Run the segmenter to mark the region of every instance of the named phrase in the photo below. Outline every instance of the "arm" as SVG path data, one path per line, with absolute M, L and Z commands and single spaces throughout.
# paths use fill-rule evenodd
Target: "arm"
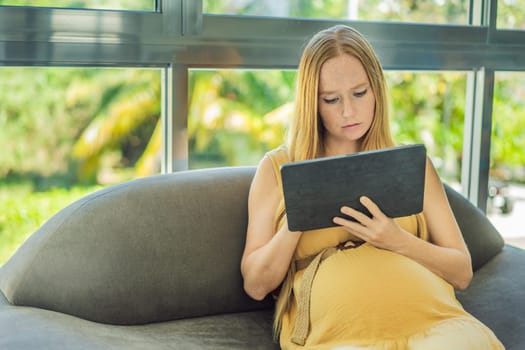
M 354 222 L 340 218 L 334 218 L 334 222 L 341 225 L 350 232 L 377 247 L 390 250 L 406 256 L 423 265 L 447 281 L 458 289 L 464 289 L 468 287 L 473 275 L 470 255 L 451 209 L 440 179 L 431 162 L 427 158 L 423 212 L 426 220 L 430 237 L 429 243 L 401 229 L 394 220 L 385 216 L 377 206 L 370 199 L 363 197 L 360 202 L 373 214 L 371 218 L 351 208 L 343 207 L 342 212 L 355 218 L 359 222 Z
M 248 223 L 246 243 L 241 263 L 241 270 L 244 280 L 244 288 L 248 295 L 257 300 L 262 300 L 269 293 L 276 289 L 285 277 L 302 232 L 289 232 L 287 225 L 283 225 L 278 232 L 274 233 L 274 218 L 280 198 L 279 187 L 273 170 L 273 166 L 270 159 L 265 156 L 259 165 L 251 186 L 248 202 Z

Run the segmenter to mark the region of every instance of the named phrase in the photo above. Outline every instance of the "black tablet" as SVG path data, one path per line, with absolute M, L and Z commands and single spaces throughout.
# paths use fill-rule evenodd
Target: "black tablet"
M 343 216 L 339 210 L 344 204 L 371 215 L 359 201 L 360 196 L 367 196 L 375 202 L 387 216 L 394 218 L 420 213 L 423 208 L 423 201 L 426 161 L 426 149 L 424 145 L 416 144 L 362 152 L 341 156 L 320 158 L 284 164 L 281 169 L 285 206 L 289 229 L 293 231 L 302 231 L 336 226 L 331 220 L 336 216 Z

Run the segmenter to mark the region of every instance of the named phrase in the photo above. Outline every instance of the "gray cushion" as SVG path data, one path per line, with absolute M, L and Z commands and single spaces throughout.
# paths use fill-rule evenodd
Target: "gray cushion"
M 272 307 L 270 302 L 260 303 L 252 300 L 243 292 L 240 264 L 247 222 L 247 199 L 250 183 L 254 173 L 254 167 L 224 168 L 184 172 L 135 180 L 107 188 L 86 197 L 59 212 L 36 232 L 29 239 L 0 271 L 0 287 L 10 302 L 17 305 L 27 305 L 57 311 L 95 321 L 113 324 L 138 324 L 228 312 L 244 311 Z
M 525 250 L 505 244 L 503 250 L 477 271 L 470 285 L 465 291 L 457 292 L 457 296 L 465 309 L 489 327 L 495 333 L 505 346 L 507 350 L 525 350 L 525 324 L 523 314 L 525 307 L 525 256 Z
M 275 350 L 280 348 L 273 340 L 271 332 L 272 316 L 271 310 L 257 311 L 193 318 L 141 326 L 119 326 L 94 323 L 71 316 L 40 309 L 12 306 L 7 304 L 0 292 L 0 350 L 56 350 L 60 349 L 75 350 L 138 350 L 153 349 L 157 350 L 180 349 L 211 350 L 245 350 L 249 349 L 260 350 Z
M 444 187 L 453 211 L 472 258 L 472 263 L 474 272 L 486 263 L 493 257 L 500 252 L 504 244 L 504 240 L 496 229 L 481 210 L 476 207 L 462 195 L 449 186 L 445 184 Z

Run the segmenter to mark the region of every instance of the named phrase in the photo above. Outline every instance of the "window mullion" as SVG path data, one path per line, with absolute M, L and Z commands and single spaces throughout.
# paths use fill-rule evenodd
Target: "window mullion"
M 187 128 L 188 102 L 188 68 L 183 65 L 172 65 L 164 69 L 162 101 L 163 134 L 162 153 L 162 173 L 174 172 L 189 169 L 188 142 L 189 142 Z
M 464 145 L 463 154 L 462 183 L 463 192 L 473 204 L 477 205 L 481 210 L 486 211 L 486 207 L 490 162 L 490 152 L 492 117 L 492 105 L 494 89 L 494 70 L 484 68 L 469 74 L 467 78 L 467 94 L 465 112 Z

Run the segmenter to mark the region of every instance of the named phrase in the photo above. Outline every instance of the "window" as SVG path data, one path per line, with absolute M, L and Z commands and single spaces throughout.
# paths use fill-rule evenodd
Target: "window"
M 191 70 L 189 92 L 190 100 L 188 118 L 189 144 L 189 158 L 190 168 L 199 168 L 229 165 L 255 165 L 267 151 L 283 143 L 291 112 L 295 79 L 295 71 L 267 70 Z
M 505 237 L 508 242 L 525 246 L 525 236 L 523 232 L 522 218 L 525 213 L 525 155 L 523 151 L 525 147 L 525 103 L 525 72 L 497 72 L 495 78 L 495 84 L 492 125 L 491 154 L 489 188 L 489 196 L 487 206 L 488 215 L 492 222 L 500 232 L 505 233 Z
M 280 1 L 268 0 L 204 0 L 204 13 L 264 16 L 312 18 L 363 20 L 378 21 L 421 22 L 434 23 L 467 24 L 469 0 L 432 0 L 412 1 L 408 2 L 399 0 L 325 0 L 309 1 L 287 0 Z
M 53 214 L 73 201 L 103 186 L 137 177 L 160 172 L 159 156 L 161 139 L 160 110 L 160 69 L 130 68 L 2 67 L 0 71 L 0 138 L 2 142 L 0 159 L 0 266 L 24 239 Z
M 466 73 L 460 72 L 422 72 L 400 71 L 386 71 L 386 76 L 390 89 L 390 95 L 392 107 L 392 123 L 393 135 L 398 143 L 424 143 L 427 148 L 427 152 L 443 180 L 459 190 L 461 173 L 461 158 L 463 146 L 464 116 L 466 85 Z
M 498 0 L 497 23 L 497 28 L 508 29 L 518 29 L 525 30 L 525 8 L 523 2 L 519 0 Z
M 294 96 L 295 67 L 306 38 L 322 27 L 332 25 L 335 20 L 349 20 L 371 40 L 385 66 L 392 97 L 394 135 L 399 143 L 424 142 L 442 178 L 453 186 L 459 182 L 460 168 L 470 169 L 468 195 L 482 207 L 486 199 L 478 184 L 487 180 L 486 167 L 475 159 L 489 160 L 489 150 L 477 136 L 492 133 L 490 186 L 494 180 L 503 182 L 510 194 L 512 214 L 506 214 L 501 196 L 489 198 L 489 216 L 503 234 L 520 235 L 505 226 L 512 215 L 521 213 L 523 173 L 519 164 L 525 164 L 511 149 L 522 148 L 523 73 L 497 72 L 493 112 L 482 99 L 492 95 L 493 72 L 500 70 L 524 72 L 522 32 L 492 29 L 524 29 L 525 18 L 520 0 L 282 0 L 54 0 L 0 0 L 0 102 L 0 139 L 4 148 L 0 155 L 0 248 L 12 245 L 6 233 L 12 223 L 33 223 L 32 228 L 10 229 L 27 234 L 65 204 L 53 205 L 54 194 L 65 186 L 79 198 L 89 185 L 93 188 L 135 177 L 159 172 L 161 159 L 165 171 L 226 165 L 255 165 L 266 151 L 280 144 L 285 136 Z M 469 26 L 469 20 L 484 23 L 496 3 L 498 12 L 497 28 Z M 18 189 L 17 198 L 41 196 L 39 204 L 16 204 L 8 187 Z M 481 114 L 483 121 L 465 129 L 463 118 L 465 104 L 476 119 Z M 479 148 L 479 156 L 462 159 L 463 135 L 470 146 Z M 128 116 L 114 123 L 120 127 L 108 128 L 104 120 L 118 114 Z M 125 103 L 116 103 L 128 93 L 136 97 Z M 492 111 L 494 116 L 491 130 L 487 120 Z M 123 131 L 141 124 L 133 134 Z M 111 101 L 120 106 L 120 112 L 114 112 Z M 465 96 L 466 77 L 468 73 L 469 93 Z M 68 8 L 89 10 L 72 12 Z
M 145 11 L 155 11 L 156 5 L 154 0 L 0 0 L 0 6 L 32 6 L 39 7 L 62 8 L 92 9 L 111 10 L 122 10 Z
M 282 144 L 285 139 L 289 120 L 292 118 L 295 81 L 295 71 L 269 70 L 192 70 L 190 76 L 190 101 L 188 122 L 190 138 L 190 168 L 231 165 L 256 165 L 265 152 Z M 456 187 L 460 184 L 466 81 L 466 74 L 458 72 L 429 72 L 385 71 L 389 85 L 392 107 L 392 127 L 395 140 L 400 143 L 425 143 L 435 165 L 443 178 Z

